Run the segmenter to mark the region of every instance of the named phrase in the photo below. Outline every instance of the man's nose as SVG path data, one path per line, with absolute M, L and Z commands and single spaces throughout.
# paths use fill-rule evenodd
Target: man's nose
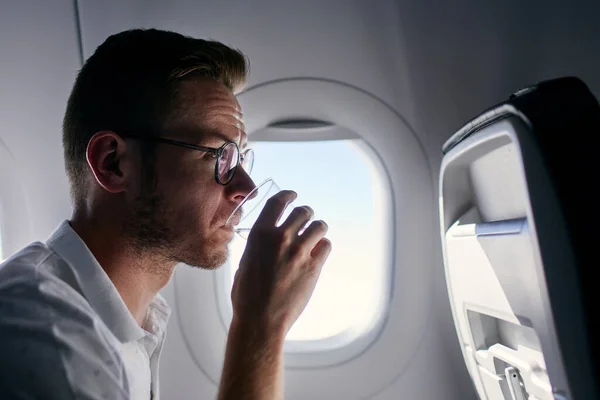
M 251 192 L 256 188 L 256 185 L 252 179 L 244 169 L 240 167 L 237 170 L 233 179 L 227 186 L 229 193 L 228 197 L 234 202 L 239 203 Z M 250 198 L 254 198 L 257 194 L 255 191 Z

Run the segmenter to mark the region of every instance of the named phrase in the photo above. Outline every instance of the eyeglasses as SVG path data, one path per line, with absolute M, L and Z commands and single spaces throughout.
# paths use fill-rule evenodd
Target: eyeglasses
M 133 135 L 131 134 L 119 135 L 124 138 L 129 138 L 173 145 L 190 149 L 211 153 L 217 160 L 215 167 L 215 172 L 214 174 L 216 182 L 222 185 L 227 185 L 233 178 L 237 169 L 240 164 L 249 176 L 251 173 L 254 161 L 254 153 L 252 149 L 248 149 L 243 153 L 240 152 L 238 145 L 234 142 L 227 142 L 218 148 L 213 148 L 195 145 L 174 140 L 158 137 Z

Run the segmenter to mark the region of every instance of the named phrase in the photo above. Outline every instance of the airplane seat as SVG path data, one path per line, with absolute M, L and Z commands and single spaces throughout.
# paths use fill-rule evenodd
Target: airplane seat
M 440 225 L 447 285 L 455 326 L 467 368 L 480 398 L 486 400 L 600 399 L 598 384 L 598 345 L 593 338 L 600 338 L 593 307 L 597 291 L 594 275 L 598 262 L 600 220 L 599 205 L 593 189 L 598 183 L 600 120 L 600 106 L 585 84 L 577 78 L 567 77 L 543 82 L 516 92 L 508 100 L 489 109 L 466 124 L 445 143 L 440 175 Z

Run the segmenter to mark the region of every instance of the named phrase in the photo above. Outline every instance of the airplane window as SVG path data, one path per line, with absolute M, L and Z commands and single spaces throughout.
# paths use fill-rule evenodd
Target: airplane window
M 253 180 L 258 183 L 269 177 L 273 178 L 280 188 L 295 190 L 299 195 L 294 205 L 308 204 L 315 210 L 315 219 L 324 219 L 330 227 L 327 236 L 332 242 L 333 250 L 322 271 L 320 279 L 310 302 L 302 315 L 288 334 L 287 341 L 318 341 L 342 336 L 356 338 L 369 332 L 383 315 L 386 302 L 386 278 L 385 251 L 386 233 L 384 228 L 388 211 L 383 200 L 385 180 L 376 169 L 370 157 L 363 149 L 361 140 L 347 140 L 290 142 L 255 142 L 251 144 L 255 151 L 255 165 L 252 176 Z M 246 242 L 236 237 L 232 243 L 226 286 L 228 294 Z

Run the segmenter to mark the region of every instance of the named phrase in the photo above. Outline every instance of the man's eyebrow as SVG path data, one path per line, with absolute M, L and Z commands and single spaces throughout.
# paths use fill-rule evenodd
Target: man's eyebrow
M 248 136 L 244 132 L 234 140 L 231 138 L 221 133 L 213 131 L 214 132 L 206 132 L 206 136 L 201 139 L 201 143 L 198 144 L 204 146 L 209 146 L 213 144 L 215 147 L 219 147 L 226 143 L 234 142 L 239 145 L 240 150 L 246 148 L 248 144 L 247 139 L 242 139 L 242 143 L 239 143 L 240 137 L 244 138 Z

